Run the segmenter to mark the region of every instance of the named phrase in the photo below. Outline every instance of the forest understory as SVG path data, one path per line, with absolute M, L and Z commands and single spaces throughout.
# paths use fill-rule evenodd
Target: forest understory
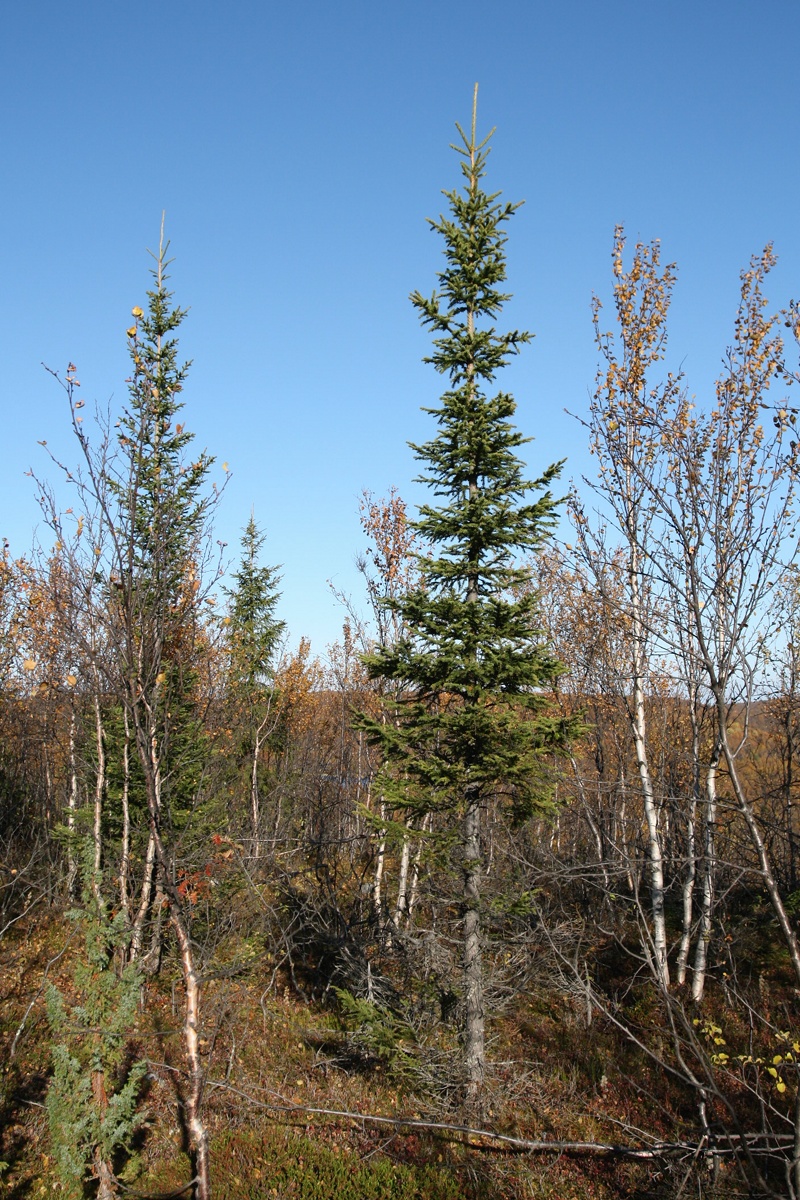
M 457 1104 L 459 1047 L 457 1011 L 442 1023 L 442 983 L 427 1001 L 421 993 L 413 1016 L 390 1001 L 406 992 L 419 945 L 382 945 L 367 936 L 368 923 L 348 912 L 321 911 L 309 897 L 291 947 L 275 937 L 274 914 L 285 905 L 230 858 L 218 875 L 230 928 L 203 970 L 205 1108 L 211 1139 L 215 1195 L 222 1197 L 314 1196 L 449 1200 L 459 1197 L 668 1197 L 680 1194 L 715 1196 L 780 1195 L 797 1092 L 797 1069 L 787 1035 L 797 1003 L 791 973 L 763 896 L 741 887 L 731 898 L 730 929 L 703 1006 L 693 1006 L 684 986 L 666 1005 L 642 966 L 636 921 L 618 923 L 631 899 L 616 898 L 618 930 L 613 937 L 590 916 L 599 901 L 588 889 L 574 886 L 570 919 L 559 895 L 559 921 L 550 927 L 543 912 L 516 951 L 528 958 L 525 989 L 497 985 L 504 998 L 492 1027 L 483 1122 L 469 1131 Z M 4 936 L 0 966 L 4 1073 L 2 1096 L 2 1195 L 21 1197 L 61 1193 L 43 1108 L 51 1067 L 44 980 L 75 1002 L 74 961 L 81 951 L 75 923 L 43 900 Z M 171 1193 L 193 1178 L 182 1117 L 181 972 L 167 953 L 157 974 L 143 981 L 137 1015 L 129 1032 L 128 1055 L 148 1062 L 141 1103 L 146 1120 L 133 1140 L 138 1167 L 124 1195 Z M 742 1165 L 741 1133 L 750 1134 L 752 1149 L 773 1151 L 755 1160 L 775 1189 L 759 1191 Z M 355 1011 L 332 992 L 337 983 L 362 992 L 367 971 L 387 1006 L 369 1000 Z M 733 1070 L 715 1059 L 720 1037 L 732 1062 L 742 1050 L 763 1062 Z M 698 1074 L 708 1070 L 705 1137 L 702 1100 L 688 1077 L 687 1060 Z M 768 1072 L 777 1053 L 786 1090 L 781 1096 Z M 262 920 L 252 918 L 252 888 L 263 896 Z M 745 961 L 747 972 L 735 979 L 722 967 Z M 538 1144 L 533 1149 L 502 1142 L 491 1134 Z

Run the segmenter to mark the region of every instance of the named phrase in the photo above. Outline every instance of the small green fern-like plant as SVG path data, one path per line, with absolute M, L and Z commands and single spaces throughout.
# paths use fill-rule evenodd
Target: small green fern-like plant
M 72 915 L 83 927 L 85 958 L 75 965 L 72 982 L 77 1003 L 70 1003 L 56 987 L 49 988 L 47 999 L 53 1067 L 46 1103 L 53 1154 L 67 1200 L 81 1200 L 88 1182 L 95 1181 L 98 1200 L 117 1195 L 117 1176 L 130 1178 L 137 1168 L 132 1149 L 133 1136 L 146 1118 L 139 1108 L 142 1086 L 147 1067 L 145 1061 L 130 1062 L 130 1034 L 135 1018 L 142 978 L 136 964 L 129 964 L 119 973 L 115 968 L 115 952 L 125 941 L 120 915 L 112 920 L 85 887 L 85 907 Z M 123 1170 L 115 1174 L 115 1164 L 122 1161 Z

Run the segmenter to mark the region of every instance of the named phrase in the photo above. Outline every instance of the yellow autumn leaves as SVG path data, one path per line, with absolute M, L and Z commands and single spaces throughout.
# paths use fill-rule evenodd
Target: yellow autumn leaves
M 131 313 L 137 323 L 144 315 L 143 310 L 137 305 L 132 308 Z M 135 324 L 126 329 L 126 333 L 129 338 L 135 338 L 137 331 L 137 325 Z
M 781 1076 L 780 1069 L 790 1064 L 796 1071 L 800 1060 L 800 1041 L 795 1040 L 791 1042 L 791 1049 L 784 1052 L 774 1054 L 769 1065 L 764 1057 L 755 1057 L 751 1054 L 738 1054 L 732 1059 L 726 1052 L 717 1050 L 710 1055 L 711 1061 L 715 1066 L 728 1069 L 736 1062 L 743 1068 L 749 1066 L 754 1067 L 759 1073 L 763 1068 L 766 1075 L 772 1080 L 777 1093 L 784 1094 L 787 1090 L 787 1083 Z M 713 1047 L 725 1046 L 726 1042 L 722 1034 L 721 1028 L 709 1021 L 696 1018 L 692 1023 Z M 787 1031 L 774 1034 L 779 1043 L 790 1043 L 791 1034 Z
M 39 664 L 36 659 L 29 657 L 23 660 L 22 666 L 24 671 L 30 673 L 36 670 Z M 70 687 L 75 687 L 78 681 L 77 676 L 72 673 L 68 673 L 64 678 L 64 683 Z

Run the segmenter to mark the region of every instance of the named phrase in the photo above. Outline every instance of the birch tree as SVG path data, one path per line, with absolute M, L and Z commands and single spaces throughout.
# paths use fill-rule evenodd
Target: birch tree
M 657 589 L 653 586 L 651 556 L 655 510 L 654 496 L 658 493 L 663 475 L 658 432 L 679 393 L 680 381 L 669 373 L 663 381 L 653 381 L 653 370 L 665 353 L 667 341 L 666 319 L 675 276 L 673 266 L 661 267 L 659 243 L 636 245 L 630 269 L 624 263 L 625 238 L 619 226 L 614 237 L 613 261 L 616 334 L 602 329 L 602 305 L 596 297 L 593 303 L 595 338 L 602 360 L 587 422 L 591 448 L 599 466 L 599 480 L 590 483 L 601 504 L 598 514 L 592 513 L 574 497 L 572 509 L 578 536 L 578 555 L 591 584 L 626 628 L 626 679 L 623 689 L 647 834 L 653 965 L 656 976 L 665 988 L 670 985 L 665 905 L 665 871 L 660 809 L 649 752 L 646 704 L 657 622 L 660 618 Z M 614 558 L 620 547 L 624 556 L 624 589 L 621 597 L 609 586 L 615 582 Z

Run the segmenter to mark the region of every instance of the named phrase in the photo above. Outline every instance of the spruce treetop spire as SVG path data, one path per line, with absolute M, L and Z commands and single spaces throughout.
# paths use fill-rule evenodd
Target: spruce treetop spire
M 477 106 L 479 85 L 476 81 L 474 86 L 471 125 L 471 136 L 467 138 L 460 123 L 455 121 L 456 128 L 463 142 L 463 147 L 451 142 L 450 147 L 460 154 L 470 159 L 470 164 L 474 167 L 476 157 L 488 143 L 496 130 L 494 126 L 479 145 L 476 142 L 477 114 Z

